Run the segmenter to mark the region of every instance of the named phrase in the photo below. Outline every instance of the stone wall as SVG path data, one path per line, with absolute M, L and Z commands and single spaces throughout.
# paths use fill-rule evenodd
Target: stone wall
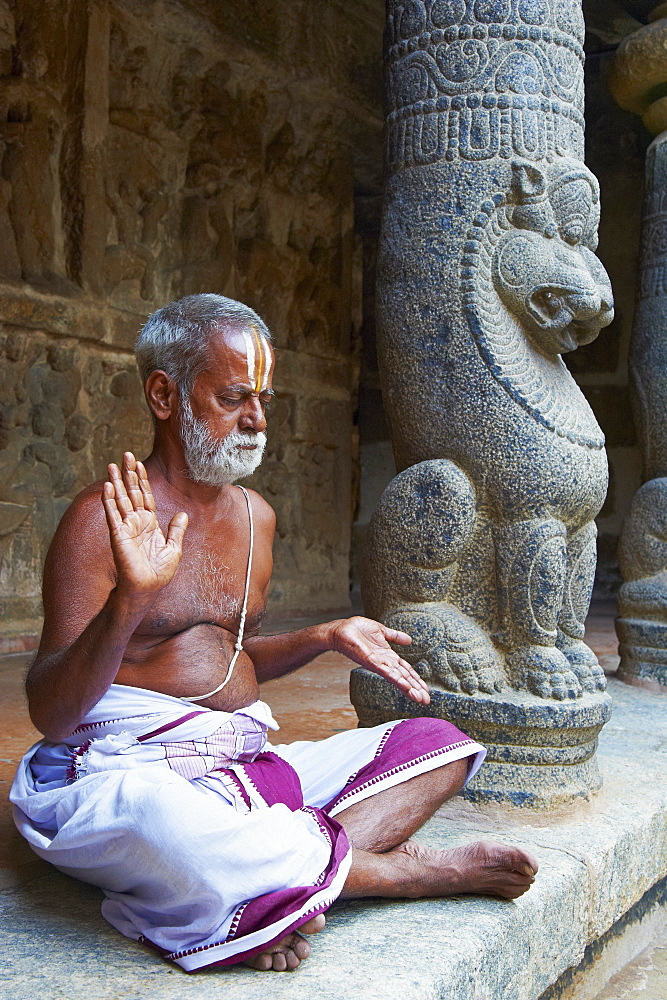
M 275 334 L 278 395 L 270 418 L 268 458 L 254 480 L 278 512 L 273 610 L 317 610 L 347 605 L 354 432 L 352 424 L 360 321 L 361 251 L 353 227 L 354 172 L 362 181 L 379 158 L 382 0 L 314 4 L 308 0 L 181 0 L 16 0 L 0 3 L 0 344 L 2 349 L 0 471 L 0 619 L 24 631 L 40 617 L 39 582 L 44 553 L 59 517 L 76 490 L 104 474 L 105 464 L 129 448 L 146 454 L 151 430 L 130 350 L 148 313 L 176 296 L 206 290 L 238 297 L 258 310 Z

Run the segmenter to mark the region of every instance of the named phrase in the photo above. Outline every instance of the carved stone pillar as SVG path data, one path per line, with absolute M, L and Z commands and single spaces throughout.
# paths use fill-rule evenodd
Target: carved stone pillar
M 628 683 L 667 693 L 667 98 L 664 94 L 667 83 L 667 16 L 667 4 L 662 4 L 653 11 L 652 23 L 629 35 L 618 48 L 609 82 L 612 94 L 622 107 L 640 114 L 648 130 L 658 135 L 647 151 L 646 179 L 638 289 L 629 359 L 630 382 L 633 392 L 633 407 L 640 437 L 644 483 L 634 497 L 622 531 L 619 549 L 619 562 L 624 581 L 619 593 L 619 616 L 616 623 L 621 661 L 617 676 Z
M 598 182 L 583 164 L 583 17 L 577 0 L 388 0 L 386 36 L 387 106 L 387 182 L 378 273 L 379 361 L 399 473 L 386 490 L 370 525 L 364 584 L 366 612 L 413 635 L 408 657 L 431 686 L 431 713 L 450 719 L 489 746 L 488 762 L 468 790 L 472 798 L 546 807 L 586 794 L 601 784 L 594 755 L 598 733 L 610 713 L 603 673 L 582 635 L 595 568 L 595 518 L 606 493 L 607 468 L 603 436 L 585 399 L 566 369 L 560 355 L 594 339 L 613 316 L 610 282 L 594 253 L 599 212 Z M 381 679 L 360 669 L 352 674 L 352 699 L 363 726 L 420 711 Z

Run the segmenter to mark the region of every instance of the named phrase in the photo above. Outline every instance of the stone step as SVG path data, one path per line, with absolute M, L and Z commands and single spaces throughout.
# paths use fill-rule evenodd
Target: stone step
M 3 1000 L 53 1000 L 94 993 L 95 1000 L 267 1000 L 339 1000 L 346 997 L 392 1000 L 537 1000 L 567 971 L 595 953 L 595 945 L 642 898 L 651 913 L 660 903 L 647 894 L 667 872 L 667 701 L 611 679 L 614 714 L 601 733 L 599 756 L 605 786 L 590 802 L 554 815 L 477 806 L 458 798 L 447 804 L 417 836 L 425 843 L 445 847 L 488 836 L 525 847 L 537 856 L 541 867 L 534 887 L 516 902 L 470 897 L 423 901 L 356 901 L 332 907 L 325 932 L 313 939 L 313 955 L 296 973 L 259 973 L 240 967 L 188 975 L 139 945 L 122 938 L 104 922 L 99 912 L 100 893 L 57 873 L 37 859 L 26 867 L 18 883 L 0 893 L 2 985 Z M 639 935 L 635 955 L 650 942 Z M 624 953 L 623 963 L 635 957 Z M 549 1000 L 565 995 L 552 992 Z

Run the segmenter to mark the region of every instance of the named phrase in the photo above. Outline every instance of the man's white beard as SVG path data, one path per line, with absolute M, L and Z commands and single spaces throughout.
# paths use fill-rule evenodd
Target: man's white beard
M 180 401 L 180 423 L 181 439 L 190 477 L 195 481 L 207 485 L 219 487 L 233 483 L 252 474 L 261 462 L 266 443 L 266 434 L 262 432 L 232 432 L 221 440 L 215 440 L 204 422 L 195 417 L 188 399 L 183 397 Z M 244 450 L 241 446 L 255 445 L 254 450 Z

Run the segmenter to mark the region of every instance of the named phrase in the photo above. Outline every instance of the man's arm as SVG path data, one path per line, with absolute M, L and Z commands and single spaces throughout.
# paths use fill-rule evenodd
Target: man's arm
M 113 682 L 132 634 L 161 589 L 172 579 L 180 560 L 182 541 L 187 524 L 187 515 L 179 512 L 172 519 L 165 539 L 157 521 L 154 498 L 143 465 L 126 452 L 121 471 L 114 465 L 109 465 L 109 480 L 103 485 L 102 498 L 114 564 L 97 515 L 98 500 L 90 494 L 66 514 L 48 553 L 44 577 L 45 622 L 40 649 L 25 681 L 32 723 L 50 739 L 57 741 L 71 733 Z
M 57 650 L 47 651 L 43 642 L 25 680 L 31 721 L 48 739 L 57 742 L 71 733 L 112 684 L 122 660 L 128 641 L 147 609 L 114 588 L 99 612 L 72 643 Z
M 362 666 L 388 679 L 413 700 L 422 704 L 429 704 L 430 698 L 428 686 L 408 662 L 402 659 L 388 644 L 409 645 L 412 639 L 405 633 L 391 629 L 370 619 L 356 616 L 280 635 L 248 637 L 244 642 L 244 647 L 253 662 L 258 682 L 262 683 L 281 676 L 301 667 L 322 653 L 331 650 L 341 653 Z

